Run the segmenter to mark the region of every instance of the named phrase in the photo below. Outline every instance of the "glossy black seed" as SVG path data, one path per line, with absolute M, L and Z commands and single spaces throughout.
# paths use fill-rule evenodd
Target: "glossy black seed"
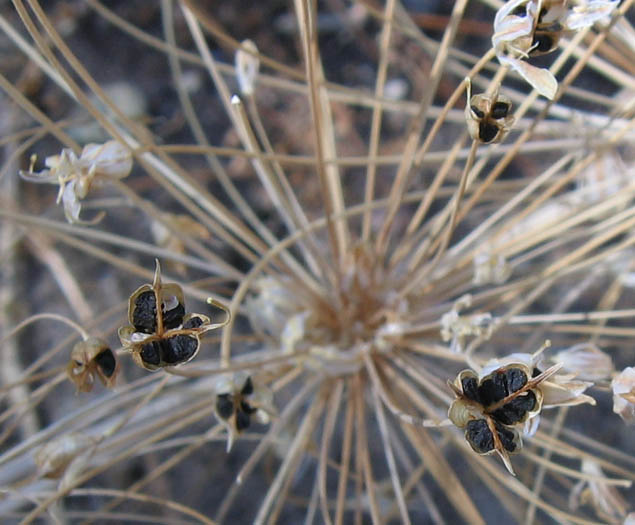
M 195 337 L 184 335 L 176 335 L 161 341 L 162 358 L 164 362 L 170 365 L 178 364 L 187 361 L 196 353 L 199 343 Z
M 532 378 L 534 378 L 540 375 L 542 372 L 539 368 L 535 367 L 532 373 Z
M 185 310 L 184 306 L 180 302 L 174 308 L 163 313 L 163 325 L 166 330 L 172 329 L 177 327 L 181 325 L 185 314 Z
M 514 440 L 515 434 L 511 430 L 507 429 L 501 425 L 495 423 L 495 427 L 500 441 L 504 449 L 509 452 L 513 452 L 516 450 L 517 446 Z
M 140 354 L 142 361 L 147 364 L 157 366 L 160 364 L 160 346 L 159 341 L 153 341 L 143 345 Z
M 479 125 L 479 137 L 484 143 L 488 143 L 495 139 L 499 132 L 499 128 L 495 125 L 487 122 L 480 122 Z
M 553 49 L 555 43 L 553 38 L 549 34 L 543 33 L 536 33 L 533 39 L 532 46 L 535 46 L 531 53 L 546 53 Z
M 203 320 L 199 317 L 193 317 L 186 321 L 183 325 L 183 329 L 191 329 L 200 327 L 203 323 Z
M 156 298 L 153 291 L 147 291 L 142 293 L 136 298 L 133 313 L 133 319 L 132 323 L 134 326 L 136 331 L 144 333 L 151 334 L 156 331 Z
M 491 117 L 495 119 L 499 119 L 504 118 L 507 116 L 509 109 L 509 104 L 505 103 L 506 102 L 497 101 L 493 106 L 490 113 Z
M 476 377 L 466 377 L 461 380 L 461 384 L 463 393 L 468 399 L 479 402 L 478 389 L 478 385 Z
M 482 382 L 478 389 L 479 397 L 481 404 L 486 407 L 505 398 L 508 394 L 506 378 L 504 372 L 497 371 L 492 376 L 492 377 Z
M 216 409 L 217 413 L 222 419 L 226 420 L 230 418 L 234 411 L 233 395 L 225 393 L 227 394 L 218 394 L 216 401 Z
M 485 114 L 485 113 L 472 104 L 470 107 L 470 108 L 473 113 L 479 118 L 484 118 Z
M 94 360 L 99 367 L 102 373 L 108 378 L 112 376 L 115 370 L 116 364 L 116 360 L 114 355 L 112 351 L 108 348 L 97 355 Z
M 236 414 L 236 428 L 239 432 L 249 427 L 250 423 L 250 415 L 244 412 L 238 411 Z
M 516 16 L 521 16 L 521 17 L 526 15 L 526 8 L 524 5 L 520 5 L 513 9 L 510 14 Z
M 487 424 L 486 420 L 482 419 L 477 420 L 468 421 L 466 428 L 465 436 L 467 440 L 476 451 L 483 454 L 493 450 L 494 446 L 494 441 L 493 436 Z
M 245 401 L 241 401 L 240 407 L 242 411 L 248 414 L 252 414 L 256 412 L 257 408 L 252 407 Z
M 253 392 L 253 384 L 251 378 L 252 377 L 248 377 L 244 385 L 241 390 L 241 394 L 245 396 L 251 395 Z
M 510 394 L 519 390 L 524 387 L 527 382 L 527 375 L 522 369 L 518 368 L 510 368 L 505 371 L 507 383 L 508 390 Z
M 513 399 L 492 413 L 492 416 L 499 422 L 508 425 L 512 425 L 518 423 L 525 417 L 526 413 L 534 409 L 536 405 L 536 399 L 535 394 L 531 391 L 529 391 L 525 394 L 523 394 Z

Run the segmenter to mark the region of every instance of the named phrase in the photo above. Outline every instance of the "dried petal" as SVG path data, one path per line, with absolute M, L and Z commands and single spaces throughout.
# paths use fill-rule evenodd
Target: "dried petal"
M 608 379 L 612 374 L 614 369 L 611 357 L 602 351 L 596 346 L 590 343 L 583 343 L 557 353 L 553 358 L 553 362 L 563 363 L 563 370 L 569 372 L 573 373 L 579 378 L 583 380 L 594 381 L 600 381 Z
M 255 82 L 258 75 L 260 65 L 260 61 L 257 55 L 258 50 L 254 42 L 250 40 L 244 40 L 237 52 L 235 58 L 235 64 L 237 77 L 241 93 L 248 96 L 253 94 Z
M 94 444 L 93 440 L 83 434 L 72 432 L 54 439 L 48 442 L 37 450 L 34 457 L 35 462 L 38 467 L 39 475 L 43 477 L 56 479 L 61 477 L 65 472 L 71 463 L 81 454 Z
M 635 367 L 627 367 L 613 379 L 611 385 L 613 392 L 613 411 L 621 417 L 627 424 L 631 425 L 635 423 Z

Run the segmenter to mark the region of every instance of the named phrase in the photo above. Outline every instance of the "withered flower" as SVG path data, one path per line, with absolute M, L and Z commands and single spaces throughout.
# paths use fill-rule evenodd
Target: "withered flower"
M 92 224 L 102 219 L 103 213 L 98 215 L 90 221 L 84 221 L 79 218 L 81 210 L 81 200 L 86 198 L 93 184 L 100 183 L 110 179 L 119 179 L 127 177 L 132 168 L 132 158 L 130 150 L 118 142 L 113 140 L 101 144 L 88 144 L 83 148 L 79 158 L 72 149 L 64 148 L 59 155 L 48 156 L 45 160 L 46 169 L 39 172 L 33 172 L 33 165 L 37 157 L 33 156 L 29 172 L 20 171 L 21 178 L 33 182 L 59 184 L 59 189 L 56 203 L 63 203 L 64 211 L 67 221 L 71 223 L 85 223 Z
M 269 389 L 254 380 L 245 372 L 238 372 L 232 375 L 221 376 L 216 382 L 215 391 L 214 411 L 219 420 L 228 428 L 228 439 L 227 450 L 229 451 L 236 436 L 249 427 L 253 416 L 260 424 L 267 424 L 276 411 L 273 402 L 273 394 Z
M 621 417 L 627 424 L 631 425 L 635 423 L 635 367 L 627 367 L 613 379 L 611 385 L 613 392 L 613 411 Z
M 88 339 L 81 341 L 76 344 L 71 352 L 71 357 L 66 369 L 69 379 L 75 384 L 78 392 L 90 392 L 93 388 L 95 375 L 99 378 L 103 385 L 109 388 L 115 387 L 114 386 L 119 369 L 119 365 L 115 354 L 104 340 L 94 337 L 89 337 Z
M 473 450 L 479 454 L 490 454 L 495 452 L 500 456 L 509 472 L 514 474 L 508 454 L 518 453 L 522 447 L 521 424 L 538 415 L 542 407 L 543 395 L 540 385 L 555 373 L 561 365 L 554 366 L 532 378 L 532 371 L 525 363 L 514 363 L 496 369 L 480 377 L 471 370 L 465 370 L 459 373 L 454 382 L 449 384 L 457 397 L 449 408 L 448 417 L 458 428 L 465 428 L 465 437 Z
M 468 79 L 468 103 L 465 109 L 465 115 L 470 135 L 473 139 L 485 144 L 496 143 L 501 141 L 506 135 L 511 128 L 515 120 L 511 113 L 512 103 L 509 98 L 496 92 L 492 95 L 482 94 L 471 96 L 471 84 Z
M 123 346 L 130 350 L 134 361 L 140 366 L 149 370 L 156 370 L 163 367 L 183 364 L 193 359 L 200 349 L 200 336 L 208 331 L 224 326 L 229 321 L 229 313 L 224 306 L 212 300 L 207 301 L 224 310 L 227 315 L 225 322 L 212 324 L 210 318 L 202 314 L 185 312 L 184 296 L 181 287 L 175 283 L 162 283 L 160 266 L 158 260 L 153 283 L 141 286 L 129 297 L 128 314 L 129 325 L 121 327 L 118 333 Z
M 503 5 L 496 14 L 492 42 L 500 63 L 508 65 L 516 71 L 541 94 L 550 99 L 554 99 L 558 86 L 556 79 L 548 70 L 536 67 L 524 61 L 529 57 L 550 53 L 555 50 L 561 37 L 567 33 L 591 26 L 597 21 L 607 17 L 619 5 L 619 0 L 511 0 Z

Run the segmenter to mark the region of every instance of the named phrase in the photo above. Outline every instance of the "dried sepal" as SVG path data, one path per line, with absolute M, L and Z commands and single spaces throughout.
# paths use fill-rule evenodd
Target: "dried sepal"
M 614 370 L 613 362 L 610 356 L 591 343 L 582 343 L 571 347 L 559 352 L 553 356 L 552 361 L 563 364 L 563 371 L 575 374 L 578 379 L 591 381 L 604 381 L 611 377 Z
M 573 488 L 569 496 L 569 505 L 572 510 L 576 510 L 583 505 L 591 505 L 594 509 L 597 515 L 612 523 L 625 517 L 628 511 L 629 506 L 615 486 L 605 483 L 609 480 L 597 462 L 590 459 L 582 459 L 581 472 L 586 475 L 589 479 L 579 481 Z M 626 482 L 626 487 L 631 483 Z
M 548 70 L 536 67 L 524 61 L 529 57 L 550 53 L 557 49 L 560 38 L 567 33 L 591 26 L 597 21 L 607 18 L 618 5 L 620 0 L 512 0 L 507 2 L 500 8 L 495 17 L 492 43 L 499 61 L 515 70 L 542 95 L 550 99 L 555 97 L 558 86 L 556 79 Z
M 90 392 L 93 388 L 95 375 L 99 378 L 103 385 L 109 388 L 113 388 L 115 384 L 119 369 L 119 365 L 116 355 L 104 340 L 94 337 L 90 337 L 87 339 L 79 342 L 72 348 L 70 359 L 66 369 L 68 377 L 75 385 L 78 392 Z
M 635 367 L 628 367 L 613 378 L 611 385 L 613 393 L 613 411 L 617 414 L 629 425 L 635 424 Z
M 247 96 L 253 95 L 255 83 L 258 75 L 260 65 L 260 61 L 258 57 L 258 50 L 254 42 L 250 40 L 244 40 L 235 55 L 235 67 L 241 93 Z
M 468 97 L 468 102 L 465 109 L 465 115 L 469 133 L 472 138 L 477 141 L 484 144 L 490 144 L 499 142 L 504 138 L 511 128 L 515 120 L 511 113 L 512 103 L 509 98 L 497 92 L 491 95 L 483 94 L 471 95 L 471 82 L 467 79 L 468 85 L 467 93 Z
M 45 161 L 46 169 L 37 172 L 33 172 L 36 156 L 32 156 L 29 171 L 20 171 L 20 176 L 26 180 L 33 182 L 58 184 L 59 188 L 56 203 L 62 202 L 67 221 L 71 223 L 79 223 L 94 224 L 103 218 L 103 212 L 88 221 L 81 220 L 79 216 L 81 211 L 81 200 L 86 198 L 93 184 L 99 183 L 112 179 L 120 179 L 126 177 L 132 169 L 132 158 L 130 150 L 118 142 L 113 140 L 101 144 L 88 144 L 83 148 L 79 158 L 73 150 L 64 148 L 60 154 L 47 157 Z
M 276 413 L 271 390 L 246 372 L 238 372 L 233 374 L 220 376 L 215 383 L 214 411 L 217 417 L 225 426 L 228 430 L 228 436 L 227 451 L 229 452 L 236 437 L 251 425 L 252 417 L 262 424 L 267 424 Z
M 38 475 L 45 478 L 58 479 L 63 476 L 71 464 L 75 461 L 85 452 L 94 445 L 94 440 L 83 434 L 75 432 L 71 432 L 49 441 L 37 450 L 34 456 L 34 460 L 38 468 Z

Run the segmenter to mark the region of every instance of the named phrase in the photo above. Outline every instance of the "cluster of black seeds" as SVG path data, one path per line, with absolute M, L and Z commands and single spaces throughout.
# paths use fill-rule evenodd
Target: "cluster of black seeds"
M 172 336 L 165 336 L 162 338 L 153 340 L 141 345 L 140 356 L 144 363 L 155 366 L 160 366 L 161 363 L 171 366 L 187 361 L 197 352 L 199 342 L 195 335 L 181 334 Z M 193 317 L 183 324 L 182 329 L 190 329 L 197 328 L 204 323 L 199 317 Z
M 141 292 L 135 300 L 132 316 L 135 329 L 139 332 L 150 334 L 154 334 L 157 329 L 157 315 L 156 296 L 153 290 Z M 177 302 L 177 305 L 171 309 L 166 310 L 165 304 L 162 304 L 161 315 L 164 329 L 168 330 L 176 328 L 182 324 L 185 313 L 185 309 L 183 303 Z
M 241 432 L 250 426 L 251 417 L 257 410 L 257 408 L 252 407 L 245 398 L 253 393 L 253 384 L 250 376 L 246 381 L 240 392 L 236 394 L 228 393 L 217 394 L 216 401 L 216 411 L 219 417 L 227 422 L 235 414 L 235 426 L 237 431 Z
M 536 394 L 530 389 L 515 396 L 512 395 L 524 388 L 528 381 L 527 373 L 520 368 L 511 367 L 506 369 L 499 369 L 479 383 L 476 377 L 470 376 L 461 379 L 461 384 L 463 395 L 470 400 L 479 404 L 484 408 L 484 413 L 492 419 L 496 432 L 501 443 L 507 452 L 514 452 L 517 447 L 514 441 L 514 432 L 506 427 L 522 422 L 526 419 L 528 413 L 535 409 L 537 402 Z M 468 421 L 466 429 L 466 438 L 478 453 L 486 453 L 494 449 L 494 439 L 491 428 L 485 418 Z M 509 397 L 508 401 L 504 400 Z

